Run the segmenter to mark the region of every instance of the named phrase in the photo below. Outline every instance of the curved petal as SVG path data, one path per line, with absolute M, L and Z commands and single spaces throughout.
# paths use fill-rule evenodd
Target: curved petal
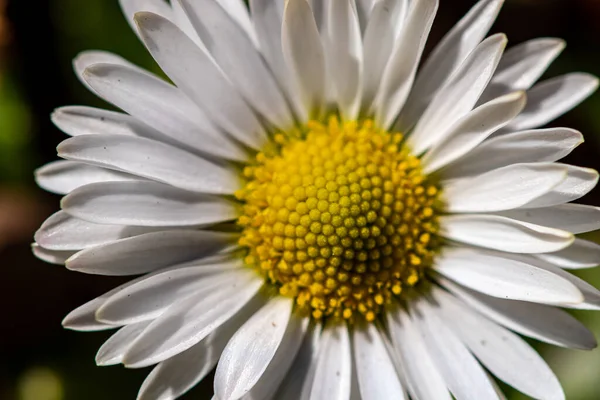
M 319 354 L 316 363 L 316 369 L 314 375 L 314 380 L 310 396 L 310 400 L 348 400 L 350 397 L 352 373 L 352 360 L 350 339 L 347 326 L 343 323 L 335 324 L 335 323 L 325 327 L 322 336 Z
M 276 352 L 275 355 L 260 379 L 256 384 L 242 399 L 245 400 L 253 400 L 273 398 L 289 398 L 287 397 L 273 397 L 274 393 L 278 390 L 282 382 L 289 374 L 296 375 L 300 372 L 296 369 L 291 370 L 290 368 L 296 359 L 309 325 L 309 318 L 302 318 L 292 315 L 288 324 L 281 343 Z
M 67 268 L 81 272 L 93 274 L 122 276 L 139 274 L 153 271 L 183 262 L 214 254 L 232 242 L 236 236 L 228 234 L 206 231 L 195 231 L 174 230 L 148 233 L 83 250 L 69 258 L 66 263 Z
M 75 218 L 63 211 L 59 211 L 48 218 L 42 225 L 35 234 L 34 238 L 39 245 L 49 250 L 66 251 L 79 250 L 90 247 L 106 244 L 117 240 L 135 236 L 157 230 L 152 228 L 120 225 L 110 225 L 96 224 Z
M 206 160 L 187 152 L 165 144 L 147 138 L 118 135 L 84 135 L 65 140 L 57 148 L 59 156 L 66 159 L 125 172 L 164 183 L 186 190 L 203 193 L 222 194 L 232 194 L 240 187 L 239 179 L 236 173 L 229 169 Z
M 33 254 L 38 258 L 42 260 L 51 264 L 64 265 L 68 258 L 69 258 L 76 253 L 72 251 L 50 250 L 42 247 L 34 242 L 31 246 Z
M 576 269 L 591 268 L 600 265 L 600 245 L 594 242 L 587 241 L 582 239 L 576 238 L 574 242 L 568 247 L 560 251 L 556 252 L 535 255 L 539 258 L 545 261 L 558 266 L 564 269 Z
M 134 15 L 139 12 L 144 11 L 152 12 L 163 16 L 167 18 L 173 18 L 172 10 L 168 3 L 164 0 L 119 0 L 123 13 L 127 21 L 136 34 L 138 33 L 137 27 L 134 21 Z
M 234 335 L 225 348 L 218 364 L 215 375 L 215 395 L 221 399 L 238 399 L 251 390 L 261 378 L 274 358 L 276 353 L 284 338 L 291 316 L 293 300 L 289 298 L 277 297 L 268 302 L 265 306 L 251 317 Z
M 192 99 L 200 106 L 207 116 L 241 142 L 255 149 L 260 149 L 267 139 L 266 134 L 258 119 L 251 109 L 237 92 L 230 82 L 208 54 L 201 49 L 176 26 L 170 21 L 152 13 L 137 13 L 136 19 L 145 44 L 157 62 L 172 80 Z
M 302 106 L 295 86 L 292 81 L 292 76 L 286 64 L 283 53 L 282 40 L 282 31 L 283 17 L 285 2 L 279 1 L 249 0 L 249 4 L 251 13 L 251 17 L 261 53 L 269 65 L 271 70 L 277 79 L 279 85 L 289 101 L 293 109 L 296 113 L 301 114 Z
M 210 373 L 216 365 L 226 345 L 233 335 L 239 328 L 258 308 L 255 302 L 251 302 L 199 342 L 190 348 L 163 361 L 156 366 L 148 376 L 142 385 L 138 394 L 138 399 L 165 400 L 171 400 L 180 396 L 189 390 Z
M 253 108 L 259 112 L 271 123 L 283 129 L 291 127 L 293 123 L 293 118 L 284 98 L 273 76 L 246 31 L 242 27 L 227 11 L 226 7 L 213 0 L 181 0 L 181 4 L 208 52 L 213 58 L 233 85 Z M 246 20 L 250 22 L 247 10 L 245 10 Z M 232 0 L 241 5 L 241 0 Z M 141 19 L 139 23 L 148 24 Z
M 450 400 L 451 398 L 444 381 L 437 367 L 429 353 L 427 346 L 413 321 L 405 311 L 399 310 L 387 313 L 387 320 L 391 338 L 395 349 L 403 365 L 406 375 L 408 390 L 412 398 L 427 400 Z
M 479 174 L 513 164 L 539 162 L 554 162 L 566 156 L 576 147 L 584 141 L 581 133 L 572 129 L 564 128 L 550 128 L 548 129 L 524 131 L 500 135 L 484 142 L 462 158 L 445 168 L 443 172 L 445 177 L 459 177 Z
M 558 205 L 576 200 L 590 192 L 596 185 L 600 176 L 596 170 L 568 165 L 563 165 L 567 170 L 567 177 L 550 191 L 544 194 L 522 206 L 522 208 L 531 208 L 548 207 Z
M 163 361 L 188 349 L 203 339 L 233 316 L 253 298 L 263 283 L 257 276 L 255 272 L 249 270 L 240 273 L 238 281 L 206 296 L 204 292 L 184 299 L 172 306 L 157 319 L 152 322 L 125 355 L 123 362 L 128 368 L 142 368 Z
M 397 34 L 403 27 L 408 10 L 409 0 L 379 0 L 374 3 L 372 10 L 365 29 L 363 41 L 363 59 L 364 67 L 362 85 L 362 108 L 366 111 L 370 109 L 380 85 L 381 79 L 389 60 L 395 44 Z
M 229 201 L 213 196 L 191 193 L 159 183 L 137 181 L 139 182 L 108 182 L 91 184 L 77 189 L 62 199 L 61 208 L 73 216 L 93 223 L 106 224 L 165 227 L 186 226 L 201 226 L 234 219 L 238 214 L 237 206 Z
M 206 295 L 217 290 L 224 285 L 231 284 L 236 278 L 236 271 L 241 266 L 239 262 L 231 260 L 216 264 L 208 262 L 203 265 L 176 266 L 150 274 L 123 288 L 109 297 L 96 312 L 96 319 L 101 322 L 113 325 L 130 324 L 157 318 L 169 307 L 178 301 L 192 295 L 202 292 Z
M 503 0 L 481 0 L 450 30 L 435 48 L 421 68 L 405 108 L 402 110 L 397 127 L 400 131 L 406 132 L 415 125 L 437 92 L 445 85 L 448 80 L 460 67 L 469 54 L 477 47 L 489 30 L 496 18 L 503 4 Z
M 471 249 L 463 248 L 453 248 L 445 251 L 436 261 L 435 270 L 444 276 L 460 284 L 493 297 L 565 306 L 565 305 L 581 303 L 584 299 L 581 291 L 567 279 L 545 269 L 512 259 L 495 256 Z
M 523 222 L 500 216 L 476 214 L 478 215 L 453 215 L 441 217 L 442 235 L 449 239 L 477 246 L 513 253 L 542 253 L 558 251 L 570 246 L 574 240 L 573 234 L 569 232 Z
M 459 338 L 491 373 L 501 380 L 525 394 L 534 398 L 555 399 L 564 399 L 564 393 L 558 380 L 541 356 L 523 340 L 516 335 L 498 325 L 471 311 L 463 304 L 445 292 L 437 290 L 434 295 L 441 308 L 438 313 Z
M 408 139 L 408 143 L 416 154 L 420 154 L 427 150 L 436 142 L 445 135 L 448 130 L 461 118 L 473 109 L 492 76 L 498 64 L 507 42 L 506 36 L 502 34 L 497 34 L 481 42 L 468 56 L 445 86 L 437 92 L 422 115 Z
M 528 103 L 523 113 L 507 126 L 503 129 L 506 131 L 515 131 L 535 128 L 546 124 L 575 107 L 595 92 L 598 87 L 598 79 L 594 76 L 582 73 L 571 73 L 539 83 L 527 92 L 528 98 Z
M 425 165 L 424 171 L 429 174 L 458 159 L 473 149 L 493 133 L 507 124 L 521 112 L 526 103 L 525 92 L 515 92 L 484 104 L 470 112 L 462 118 L 443 136 L 438 138 L 439 142 L 433 144 L 422 160 Z
M 509 300 L 493 297 L 465 288 L 443 278 L 437 279 L 441 284 L 476 310 L 499 324 L 508 328 L 522 335 L 526 336 L 558 346 L 589 350 L 595 348 L 597 344 L 593 334 L 580 322 L 568 313 L 558 308 L 529 302 Z
M 446 183 L 444 193 L 447 203 L 447 211 L 455 213 L 490 212 L 508 210 L 524 206 L 550 192 L 567 179 L 568 168 L 564 165 L 548 163 L 532 163 L 530 164 L 516 164 L 490 171 L 477 176 L 453 180 Z
M 565 41 L 561 39 L 551 38 L 537 38 L 525 42 L 510 48 L 505 52 L 491 81 L 481 97 L 482 101 L 487 101 L 510 92 L 517 90 L 528 90 L 539 79 L 549 66 L 560 54 L 564 49 L 566 45 Z
M 95 359 L 97 365 L 104 366 L 115 365 L 121 363 L 123 357 L 128 349 L 137 338 L 145 329 L 149 325 L 150 321 L 145 321 L 139 323 L 128 325 L 121 328 L 106 341 L 104 343 L 97 352 Z
M 383 400 L 392 399 L 406 399 L 404 391 L 398 375 L 379 330 L 374 324 L 371 323 L 363 327 L 357 327 L 353 332 L 353 351 L 360 394 L 363 399 Z
M 331 43 L 331 59 L 330 68 L 334 73 L 327 78 L 332 81 L 332 89 L 342 117 L 352 120 L 356 118 L 360 109 L 363 68 L 363 52 L 361 32 L 354 0 L 339 0 L 327 2 L 329 9 L 327 13 L 328 18 L 326 39 Z
M 412 1 L 404 25 L 397 39 L 381 79 L 381 83 L 372 108 L 378 125 L 386 128 L 391 125 L 404 105 L 412 87 L 420 60 L 439 5 L 439 0 Z
M 528 209 L 519 209 L 501 212 L 500 215 L 526 222 L 563 230 L 576 234 L 588 232 L 600 229 L 600 207 L 589 206 L 578 204 L 562 204 L 556 206 Z
M 458 399 L 497 399 L 498 395 L 483 369 L 477 361 L 451 329 L 445 324 L 437 314 L 438 308 L 421 299 L 416 305 L 411 306 L 411 316 L 429 350 L 438 370 L 443 377 L 451 393 Z
M 117 134 L 131 136 L 150 136 L 146 133 L 153 129 L 145 126 L 134 118 L 126 114 L 112 111 L 83 106 L 67 106 L 56 109 L 51 116 L 52 122 L 67 135 L 76 136 L 91 134 Z
M 90 184 L 102 182 L 127 182 L 141 180 L 145 178 L 138 177 L 122 172 L 98 167 L 82 163 L 70 161 L 55 161 L 38 168 L 35 172 L 35 179 L 37 184 L 42 188 L 50 192 L 63 195 L 71 192 L 80 187 Z
M 325 58 L 323 45 L 312 10 L 306 0 L 288 0 L 285 5 L 282 30 L 282 42 L 284 58 L 299 92 L 300 102 L 303 108 L 301 117 L 304 121 L 321 113 L 325 100 L 326 75 Z
M 240 161 L 246 160 L 247 154 L 237 145 L 220 133 L 201 110 L 185 96 L 181 90 L 156 77 L 134 68 L 116 64 L 95 64 L 85 69 L 84 78 L 88 83 L 102 98 L 163 133 L 171 137 L 175 141 L 204 154 Z M 248 130 L 253 127 L 248 124 Z

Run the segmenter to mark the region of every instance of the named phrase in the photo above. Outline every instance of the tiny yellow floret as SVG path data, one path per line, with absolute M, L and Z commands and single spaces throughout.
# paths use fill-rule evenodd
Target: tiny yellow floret
M 260 273 L 281 295 L 294 298 L 298 312 L 316 319 L 331 317 L 351 321 L 360 318 L 369 322 L 375 320 L 386 307 L 401 296 L 404 288 L 414 286 L 430 266 L 439 244 L 438 233 L 438 217 L 441 209 L 440 190 L 432 178 L 423 174 L 419 158 L 411 153 L 400 133 L 390 133 L 377 128 L 371 120 L 344 122 L 333 116 L 325 123 L 311 121 L 305 128 L 277 134 L 274 141 L 244 171 L 245 185 L 235 196 L 243 203 L 243 215 L 237 220 L 242 232 L 239 244 L 248 250 L 244 262 Z

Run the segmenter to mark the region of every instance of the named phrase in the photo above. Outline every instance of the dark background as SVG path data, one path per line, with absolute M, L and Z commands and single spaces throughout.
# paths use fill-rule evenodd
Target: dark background
M 33 232 L 46 217 L 57 210 L 60 198 L 36 188 L 32 178 L 33 170 L 56 157 L 55 146 L 66 137 L 50 123 L 49 115 L 54 108 L 64 105 L 81 104 L 108 107 L 82 87 L 72 73 L 71 60 L 80 50 L 101 49 L 115 52 L 149 69 L 157 69 L 121 15 L 117 0 L 0 0 L 0 167 L 0 400 L 58 400 L 133 399 L 148 370 L 134 371 L 118 367 L 95 367 L 94 353 L 110 333 L 79 333 L 63 330 L 59 322 L 72 309 L 120 283 L 119 279 L 78 274 L 37 260 L 30 253 Z M 511 45 L 540 36 L 562 37 L 568 41 L 568 48 L 546 74 L 552 76 L 571 71 L 585 71 L 600 75 L 600 0 L 506 0 L 505 7 L 491 32 L 506 32 Z M 559 349 L 537 345 L 558 375 L 570 400 L 600 398 L 600 350 L 592 352 Z M 551 125 L 572 127 L 584 133 L 587 141 L 566 160 L 570 163 L 600 169 L 600 94 L 596 94 L 582 105 Z M 442 0 L 428 48 L 434 43 L 474 4 L 474 0 Z M 578 316 L 598 335 L 600 331 L 600 313 L 578 312 Z M 210 399 L 211 383 L 209 379 L 184 398 Z M 583 277 L 600 287 L 600 269 L 581 272 Z M 585 203 L 600 205 L 600 189 L 584 198 Z M 524 397 L 509 391 L 510 400 Z M 587 237 L 600 241 L 593 233 Z

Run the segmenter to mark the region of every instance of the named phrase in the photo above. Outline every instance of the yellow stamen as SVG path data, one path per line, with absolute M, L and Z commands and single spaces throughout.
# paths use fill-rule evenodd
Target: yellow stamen
M 243 204 L 244 215 L 237 222 L 244 229 L 239 243 L 249 250 L 244 262 L 257 270 L 281 295 L 295 298 L 298 311 L 317 319 L 328 317 L 352 320 L 359 316 L 368 321 L 373 321 L 381 311 L 403 292 L 403 287 L 415 286 L 425 269 L 431 266 L 434 253 L 439 244 L 437 218 L 440 207 L 440 189 L 422 172 L 419 158 L 411 154 L 400 133 L 389 133 L 375 127 L 373 121 L 343 122 L 331 117 L 327 124 L 311 121 L 304 130 L 295 131 L 291 134 L 277 134 L 273 146 L 256 156 L 255 163 L 243 171 L 248 183 L 236 195 Z

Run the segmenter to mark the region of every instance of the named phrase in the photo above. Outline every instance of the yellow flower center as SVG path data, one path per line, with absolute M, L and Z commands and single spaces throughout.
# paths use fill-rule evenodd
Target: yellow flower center
M 317 319 L 329 317 L 353 320 L 360 316 L 370 322 L 407 287 L 415 285 L 431 263 L 438 244 L 437 234 L 440 203 L 439 188 L 422 172 L 419 158 L 411 154 L 400 133 L 390 133 L 376 128 L 371 120 L 341 123 L 333 116 L 326 124 L 313 121 L 297 131 L 277 135 L 272 146 L 256 156 L 255 162 L 243 170 L 247 183 L 235 196 L 244 203 L 242 216 L 237 222 L 243 229 L 239 244 L 247 249 L 246 264 L 256 269 L 281 295 L 295 298 L 297 311 Z

